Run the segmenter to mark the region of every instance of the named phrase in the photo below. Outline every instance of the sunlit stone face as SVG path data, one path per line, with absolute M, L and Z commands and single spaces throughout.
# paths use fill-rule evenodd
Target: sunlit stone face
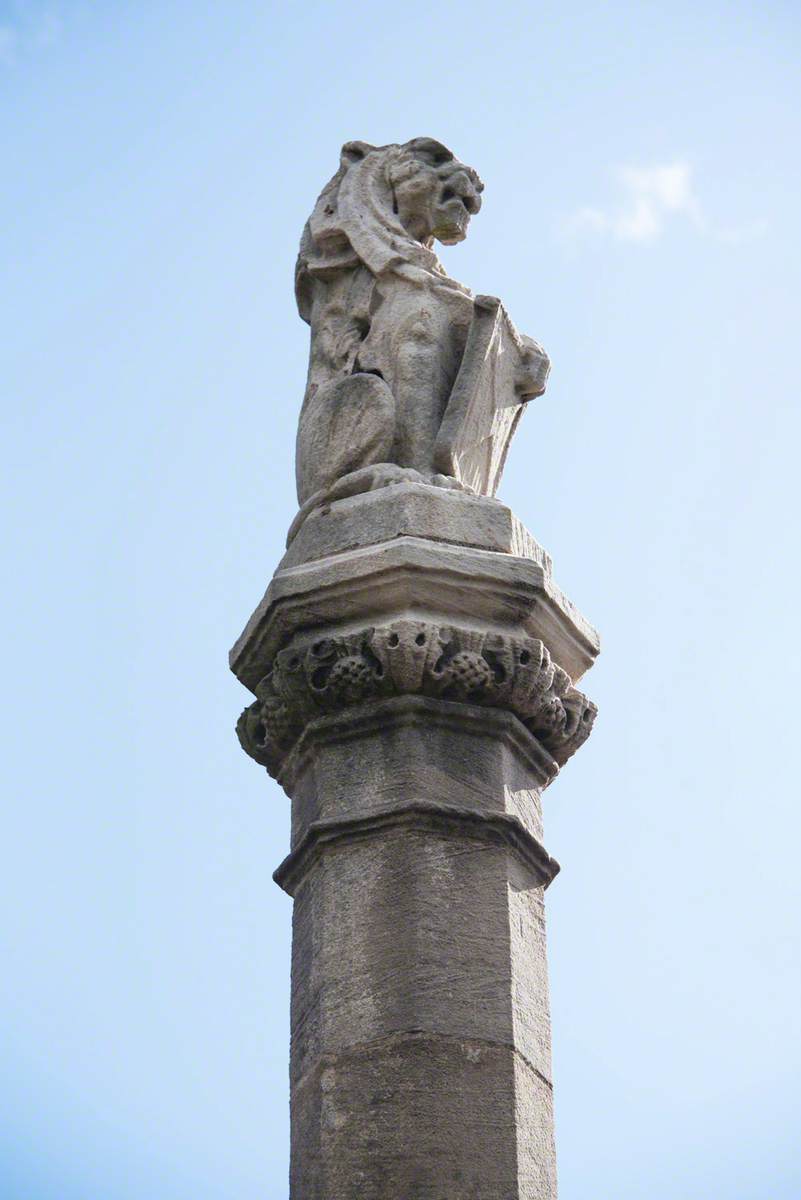
M 390 179 L 396 211 L 404 227 L 411 236 L 425 244 L 435 239 L 446 245 L 458 243 L 466 237 L 470 219 L 480 209 L 483 184 L 475 171 L 457 160 L 447 148 L 433 139 L 419 138 L 405 144 L 403 157 L 390 168 Z

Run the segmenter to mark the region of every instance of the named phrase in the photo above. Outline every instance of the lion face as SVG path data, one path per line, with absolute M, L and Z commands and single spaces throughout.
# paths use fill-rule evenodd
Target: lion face
M 471 216 L 480 210 L 483 184 L 475 171 L 457 160 L 445 146 L 431 138 L 417 138 L 403 145 L 400 156 L 389 165 L 388 180 L 392 190 L 394 207 L 399 219 L 410 236 L 424 244 L 430 244 L 434 238 L 446 245 L 455 244 L 465 239 Z

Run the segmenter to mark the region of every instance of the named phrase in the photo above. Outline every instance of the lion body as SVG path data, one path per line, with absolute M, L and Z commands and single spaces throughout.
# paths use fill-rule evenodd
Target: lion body
M 404 144 L 375 147 L 355 142 L 344 145 L 338 172 L 324 188 L 304 229 L 296 270 L 296 292 L 300 314 L 312 329 L 307 385 L 298 428 L 296 470 L 300 508 L 292 533 L 313 507 L 404 478 L 493 494 L 523 402 L 544 390 L 549 361 L 539 346 L 518 334 L 498 299 L 478 296 L 446 274 L 432 248 L 435 239 L 449 245 L 464 239 L 471 216 L 480 209 L 483 186 L 475 171 L 461 163 L 440 143 L 423 137 Z

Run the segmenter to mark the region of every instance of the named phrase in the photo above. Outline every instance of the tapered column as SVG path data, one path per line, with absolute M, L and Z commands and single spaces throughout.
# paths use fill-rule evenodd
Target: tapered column
M 358 707 L 345 715 L 323 718 L 304 735 L 294 779 L 298 844 L 277 877 L 294 895 L 292 1021 L 292 1194 L 304 1197 L 506 1197 L 555 1195 L 549 1029 L 542 890 L 556 870 L 535 834 L 543 770 L 537 745 L 508 713 L 408 695 Z M 538 1147 L 524 1162 L 526 1144 Z
M 232 668 L 257 697 L 239 721 L 242 746 L 279 779 L 292 801 L 291 848 L 275 879 L 294 898 L 292 988 L 291 1104 L 292 1116 L 291 1195 L 294 1200 L 551 1200 L 556 1194 L 544 893 L 559 868 L 544 848 L 540 794 L 589 733 L 596 709 L 573 684 L 597 654 L 597 636 L 552 583 L 549 559 L 501 503 L 419 484 L 399 484 L 331 505 L 309 517 L 232 654 Z

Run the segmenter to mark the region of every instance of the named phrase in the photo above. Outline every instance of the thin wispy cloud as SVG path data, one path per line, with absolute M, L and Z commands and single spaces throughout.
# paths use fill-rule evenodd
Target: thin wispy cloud
M 571 213 L 562 224 L 562 233 L 572 241 L 588 236 L 604 237 L 631 243 L 651 243 L 659 239 L 670 226 L 683 224 L 699 233 L 730 243 L 740 242 L 763 235 L 768 227 L 765 221 L 756 221 L 740 227 L 721 227 L 710 221 L 703 208 L 695 186 L 691 164 L 684 159 L 673 162 L 648 166 L 625 166 L 614 169 L 613 176 L 617 186 L 617 198 L 607 207 L 583 206 Z

